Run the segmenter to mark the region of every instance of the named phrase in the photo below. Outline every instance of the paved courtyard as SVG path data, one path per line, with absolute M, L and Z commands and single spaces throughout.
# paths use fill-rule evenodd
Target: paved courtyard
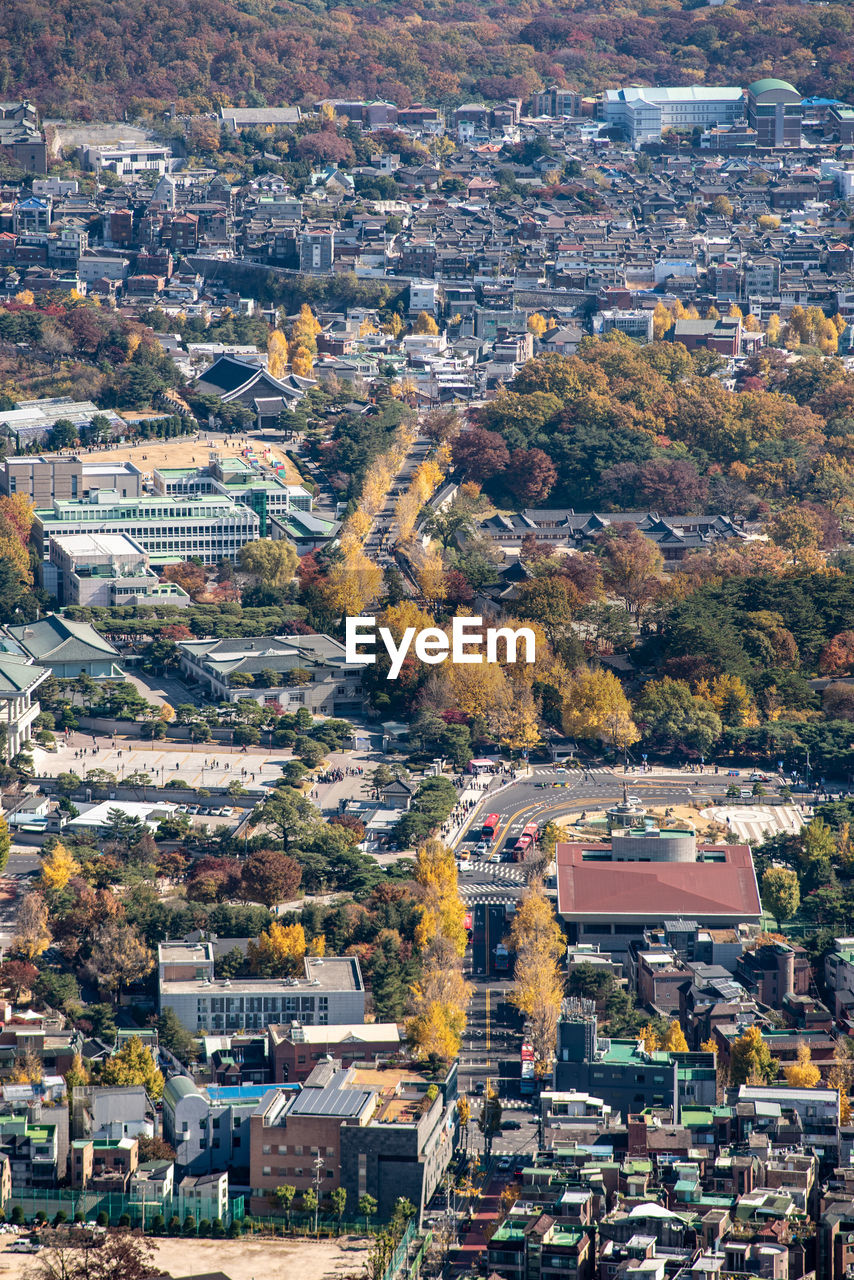
M 77 732 L 68 745 L 58 736 L 58 752 L 49 752 L 34 746 L 33 757 L 36 775 L 54 777 L 63 772 L 74 772 L 83 779 L 89 770 L 101 769 L 116 775 L 119 782 L 134 773 L 148 774 L 154 786 L 163 787 L 172 779 L 180 779 L 193 788 L 223 788 L 236 779 L 251 792 L 268 791 L 281 776 L 283 765 L 293 758 L 290 749 L 267 750 L 260 747 L 235 748 L 211 744 L 171 744 L 99 736 L 93 744 L 92 736 Z M 337 812 L 341 801 L 347 798 L 365 796 L 369 793 L 368 774 L 383 757 L 367 749 L 329 753 L 325 768 L 342 772 L 343 777 L 332 783 L 316 783 L 307 794 L 327 816 Z
M 799 807 L 792 805 L 777 806 L 763 805 L 744 806 L 721 806 L 702 810 L 702 816 L 727 826 L 733 836 L 742 842 L 757 846 L 769 837 L 782 832 L 796 834 L 811 816 L 811 811 L 805 814 Z
M 135 772 L 147 774 L 155 786 L 164 786 L 171 780 L 180 779 L 192 787 L 212 788 L 225 787 L 236 778 L 249 790 L 268 788 L 281 776 L 281 767 L 291 756 L 280 748 L 270 752 L 258 748 L 236 749 L 208 745 L 195 751 L 182 744 L 165 746 L 162 742 L 134 742 L 132 746 L 125 740 L 118 740 L 114 747 L 108 738 L 100 738 L 96 746 L 81 747 L 60 745 L 56 753 L 34 748 L 33 755 L 36 774 L 54 777 L 63 772 L 74 772 L 84 779 L 87 771 L 99 769 L 116 775 L 119 782 Z

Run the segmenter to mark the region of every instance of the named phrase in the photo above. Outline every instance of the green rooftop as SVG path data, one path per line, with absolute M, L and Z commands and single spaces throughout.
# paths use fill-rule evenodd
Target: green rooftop
M 489 1243 L 493 1245 L 497 1242 L 501 1243 L 513 1241 L 524 1241 L 525 1237 L 525 1231 L 521 1228 L 514 1227 L 503 1224 L 492 1236 Z
M 766 77 L 758 80 L 749 85 L 748 92 L 756 96 L 763 93 L 776 90 L 784 90 L 796 93 L 798 92 L 793 85 L 781 79 L 772 77 Z

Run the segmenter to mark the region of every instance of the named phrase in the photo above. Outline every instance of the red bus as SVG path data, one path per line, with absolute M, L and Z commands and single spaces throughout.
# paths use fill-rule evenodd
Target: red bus
M 535 1075 L 533 1046 L 529 1040 L 524 1039 L 521 1046 L 520 1063 L 521 1084 L 520 1091 L 523 1095 L 535 1092 Z
M 531 846 L 536 843 L 539 835 L 539 830 L 536 822 L 526 825 L 516 842 L 513 849 L 513 855 L 514 861 L 519 861 L 523 859 L 524 855 Z
M 500 815 L 492 813 L 488 815 L 484 821 L 481 832 L 481 839 L 491 843 L 496 837 L 500 820 Z

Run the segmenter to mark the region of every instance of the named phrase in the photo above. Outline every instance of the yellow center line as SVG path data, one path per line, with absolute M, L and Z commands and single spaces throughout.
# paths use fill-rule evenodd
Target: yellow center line
M 485 993 L 485 1048 L 488 1055 L 490 1050 L 490 989 L 487 985 Z

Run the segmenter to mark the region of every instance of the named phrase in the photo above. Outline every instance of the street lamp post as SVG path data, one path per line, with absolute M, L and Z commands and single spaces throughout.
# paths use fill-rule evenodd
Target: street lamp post
M 316 1197 L 314 1230 L 316 1238 L 318 1235 L 319 1206 L 320 1196 L 320 1177 L 321 1171 L 324 1165 L 324 1161 L 319 1153 L 314 1162 L 315 1176 L 315 1193 Z

